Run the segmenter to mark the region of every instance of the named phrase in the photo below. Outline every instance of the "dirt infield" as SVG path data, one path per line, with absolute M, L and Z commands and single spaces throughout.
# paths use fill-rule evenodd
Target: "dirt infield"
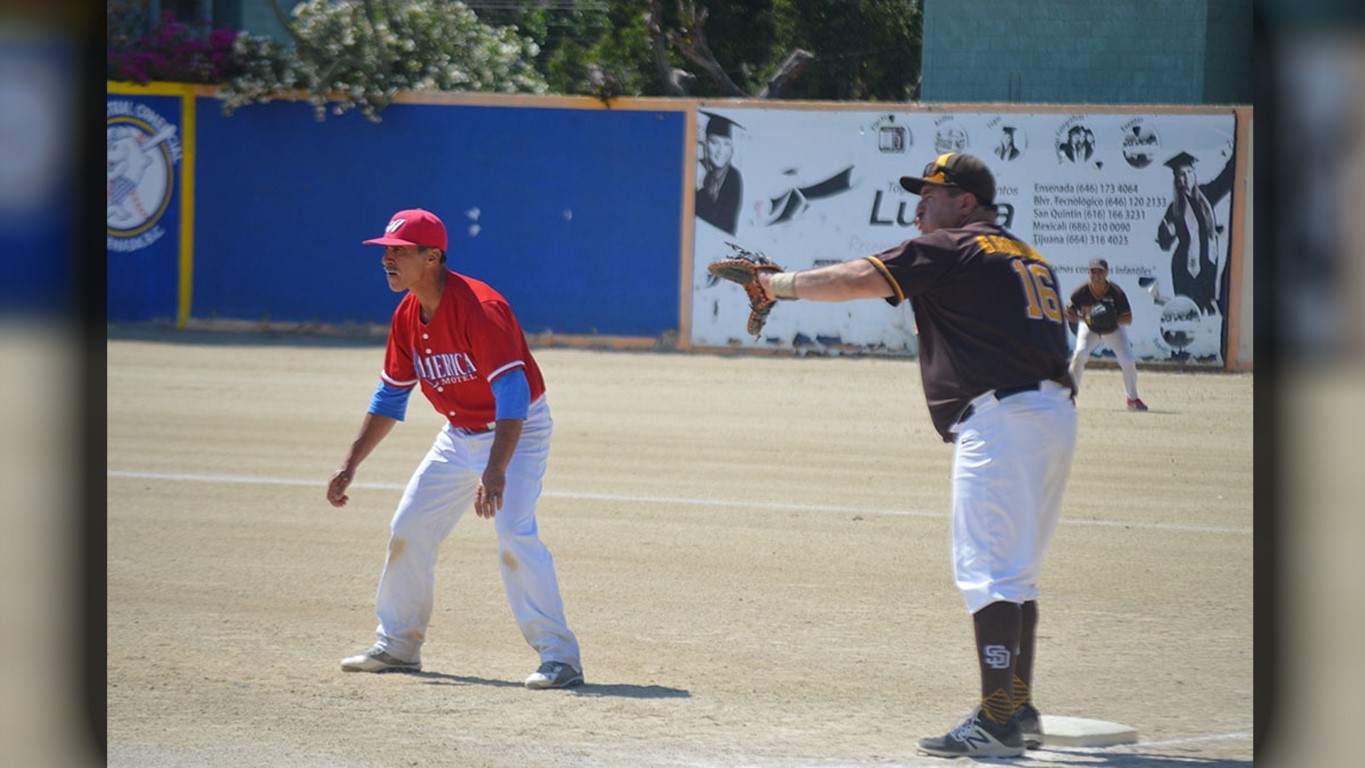
M 974 704 L 976 680 L 969 619 L 949 576 L 947 511 L 950 452 L 930 427 L 915 362 L 889 359 L 818 359 L 539 349 L 556 428 L 540 517 L 542 536 L 555 555 L 568 618 L 582 645 L 587 685 L 570 691 L 528 692 L 520 682 L 537 664 L 511 618 L 497 573 L 493 526 L 467 514 L 444 547 L 422 674 L 372 675 L 340 673 L 337 662 L 373 641 L 373 600 L 391 513 L 406 480 L 439 428 L 439 417 L 416 397 L 407 418 L 361 469 L 348 508 L 336 511 L 324 499 L 324 485 L 358 427 L 382 361 L 380 342 L 111 329 L 108 347 L 108 764 L 112 766 L 761 766 L 964 765 L 915 755 L 916 739 L 943 732 Z M 1252 763 L 1252 375 L 1141 371 L 1139 384 L 1151 413 L 1127 413 L 1117 370 L 1088 370 L 1081 399 L 1081 445 L 1058 534 L 1044 574 L 1035 699 L 1046 714 L 1114 720 L 1139 730 L 1137 746 L 1034 752 L 1014 765 L 1239 768 Z

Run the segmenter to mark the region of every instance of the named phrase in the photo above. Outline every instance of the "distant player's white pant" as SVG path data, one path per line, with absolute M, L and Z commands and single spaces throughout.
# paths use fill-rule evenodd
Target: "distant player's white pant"
M 991 392 L 974 400 L 974 414 L 958 427 L 953 466 L 952 540 L 955 581 L 971 614 L 996 601 L 1022 603 L 1039 598 L 1038 582 L 1043 559 L 1055 532 L 1077 439 L 1077 417 L 1069 388 L 1046 380 L 1039 391 L 1016 394 L 998 401 Z
M 472 504 L 494 440 L 494 431 L 473 434 L 446 425 L 410 480 L 391 523 L 389 550 L 376 596 L 379 646 L 400 659 L 418 661 L 433 609 L 435 573 L 440 546 Z M 547 462 L 553 422 L 544 396 L 531 405 L 514 457 L 508 465 L 503 507 L 493 517 L 498 539 L 498 560 L 510 607 L 526 641 L 539 653 L 541 662 L 562 661 L 582 669 L 577 638 L 567 627 L 552 555 L 539 538 L 535 510 Z
M 1137 371 L 1131 345 L 1124 326 L 1119 326 L 1115 331 L 1103 335 L 1095 333 L 1084 323 L 1080 323 L 1077 332 L 1076 347 L 1071 360 L 1070 367 L 1072 376 L 1079 388 L 1083 371 L 1091 353 L 1103 343 L 1110 347 L 1121 370 L 1127 398 L 1137 400 Z

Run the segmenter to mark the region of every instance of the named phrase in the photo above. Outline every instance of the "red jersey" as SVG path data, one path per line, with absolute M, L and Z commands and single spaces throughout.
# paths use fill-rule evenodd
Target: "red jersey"
M 500 375 L 522 367 L 529 385 L 532 403 L 546 391 L 543 378 L 519 324 L 505 298 L 484 283 L 448 270 L 446 287 L 432 321 L 422 323 L 420 302 L 410 292 L 402 299 L 393 316 L 381 378 L 392 386 L 408 389 L 420 382 L 423 394 L 454 427 L 484 430 L 496 421 L 496 404 L 491 385 Z

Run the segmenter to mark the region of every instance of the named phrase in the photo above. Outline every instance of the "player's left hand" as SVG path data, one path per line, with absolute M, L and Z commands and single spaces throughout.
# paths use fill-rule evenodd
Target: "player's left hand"
M 496 512 L 502 508 L 506 483 L 505 473 L 497 471 L 490 467 L 485 470 L 476 492 L 474 506 L 477 517 L 489 519 L 494 518 Z
M 345 492 L 352 480 L 352 475 L 350 471 L 340 467 L 333 475 L 328 483 L 327 495 L 328 501 L 335 507 L 340 508 L 345 506 L 350 499 Z
M 735 252 L 733 256 L 711 262 L 707 267 L 710 275 L 742 285 L 748 299 L 751 311 L 747 325 L 748 332 L 757 338 L 761 333 L 763 327 L 776 302 L 758 278 L 761 273 L 773 274 L 783 272 L 782 268 L 760 252 L 750 251 L 728 241 L 727 245 Z

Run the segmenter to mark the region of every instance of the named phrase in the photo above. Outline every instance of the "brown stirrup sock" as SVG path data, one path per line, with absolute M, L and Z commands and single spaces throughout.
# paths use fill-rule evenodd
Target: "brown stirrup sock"
M 981 698 L 981 709 L 988 720 L 997 725 L 1004 725 L 1011 719 L 1015 710 L 1012 697 L 1005 690 L 996 690 L 991 695 Z
M 1021 606 L 1016 603 L 1001 601 L 990 604 L 974 614 L 974 625 L 981 680 L 981 705 L 986 717 L 996 724 L 1002 725 L 1010 721 L 1016 707 L 1013 694 L 1013 685 L 1021 628 Z
M 1016 674 L 1013 679 L 1012 690 L 1012 695 L 1016 709 L 1020 708 L 1031 703 L 1031 691 L 1028 685 Z
M 1016 707 L 1031 703 L 1031 689 L 1036 646 L 1036 635 L 1038 620 L 1038 601 L 1027 601 L 1021 607 L 1021 627 L 1019 649 L 1016 661 L 1015 675 L 1013 681 L 1013 691 Z

